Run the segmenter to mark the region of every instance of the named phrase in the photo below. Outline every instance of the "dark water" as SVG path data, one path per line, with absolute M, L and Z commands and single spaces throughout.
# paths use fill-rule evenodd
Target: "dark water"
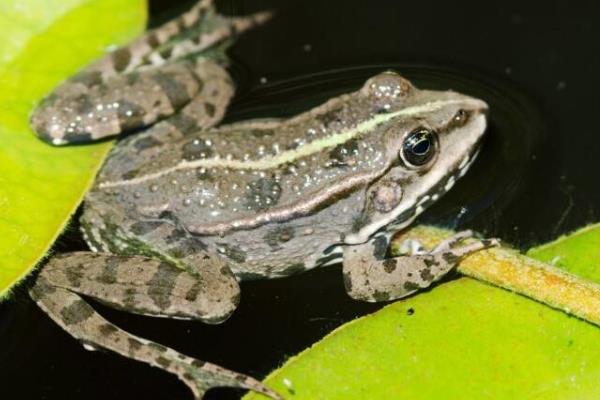
M 244 13 L 274 8 L 277 17 L 268 25 L 241 38 L 231 51 L 234 64 L 231 69 L 240 88 L 228 119 L 290 115 L 317 104 L 331 96 L 358 88 L 368 76 L 386 69 L 396 69 L 420 87 L 451 88 L 485 99 L 490 105 L 490 130 L 482 152 L 468 174 L 450 193 L 422 217 L 422 221 L 457 228 L 473 228 L 524 249 L 600 218 L 600 193 L 597 182 L 600 153 L 600 138 L 597 120 L 600 115 L 600 42 L 591 39 L 600 33 L 600 5 L 592 1 L 529 3 L 511 0 L 496 2 L 459 1 L 450 2 L 368 1 L 259 0 L 222 2 L 224 12 Z M 244 283 L 241 307 L 223 326 L 147 318 L 120 313 L 98 306 L 102 314 L 128 330 L 191 355 L 260 377 L 344 322 L 382 307 L 351 301 L 344 293 L 338 266 L 282 280 Z M 0 374 L 2 395 L 22 399 L 191 398 L 186 388 L 170 375 L 108 353 L 88 352 L 45 317 L 19 288 L 13 299 L 0 307 Z M 151 1 L 155 24 L 193 2 Z M 57 252 L 86 248 L 74 227 L 59 240 Z M 239 391 L 218 390 L 210 398 L 237 398 Z

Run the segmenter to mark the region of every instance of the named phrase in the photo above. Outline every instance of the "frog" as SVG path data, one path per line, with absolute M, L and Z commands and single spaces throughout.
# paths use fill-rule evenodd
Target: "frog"
M 226 321 L 240 302 L 240 281 L 286 277 L 319 267 L 342 263 L 341 279 L 348 294 L 358 301 L 381 302 L 403 298 L 433 284 L 453 269 L 467 255 L 498 245 L 498 239 L 477 239 L 470 230 L 460 232 L 427 251 L 417 247 L 398 255 L 389 252 L 392 237 L 453 187 L 475 161 L 486 130 L 488 105 L 482 100 L 458 92 L 420 89 L 395 71 L 384 71 L 369 78 L 358 90 L 337 96 L 305 112 L 284 119 L 258 119 L 219 125 L 235 90 L 222 52 L 235 36 L 270 19 L 270 12 L 227 18 L 216 11 L 211 1 L 202 0 L 185 13 L 106 55 L 57 87 L 32 113 L 31 124 L 39 138 L 55 146 L 87 143 L 119 135 L 85 198 L 80 227 L 90 250 L 54 255 L 39 271 L 28 293 L 47 315 L 86 348 L 108 350 L 175 374 L 199 400 L 212 387 L 227 386 L 252 390 L 278 400 L 284 397 L 254 378 L 184 354 L 121 329 L 97 313 L 87 298 L 125 312 L 156 317 L 198 320 L 211 325 Z

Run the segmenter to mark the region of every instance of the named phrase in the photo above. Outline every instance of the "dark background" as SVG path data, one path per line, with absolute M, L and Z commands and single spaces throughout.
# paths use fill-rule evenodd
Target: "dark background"
M 238 85 L 238 95 L 227 119 L 292 115 L 335 95 L 359 87 L 367 77 L 385 69 L 396 69 L 421 87 L 456 89 L 485 99 L 490 105 L 490 129 L 483 151 L 469 173 L 445 198 L 423 215 L 422 221 L 457 228 L 474 228 L 489 236 L 496 236 L 523 249 L 599 219 L 600 197 L 597 180 L 600 139 L 598 134 L 600 49 L 600 2 L 588 1 L 529 2 L 509 0 L 499 2 L 459 1 L 268 0 L 230 1 L 217 3 L 223 12 L 241 14 L 268 9 L 277 11 L 270 24 L 242 36 L 231 50 L 232 73 Z M 344 322 L 382 307 L 351 301 L 344 293 L 338 266 L 276 281 L 243 283 L 242 304 L 231 319 L 221 326 L 146 318 L 112 311 L 98 305 L 98 310 L 125 329 L 202 359 L 260 377 Z M 25 288 L 18 288 L 14 297 L 0 307 L 0 371 L 2 396 L 21 399 L 192 398 L 185 387 L 171 375 L 105 352 L 88 352 L 52 322 L 27 298 Z M 178 13 L 194 2 L 151 1 L 153 25 Z M 75 224 L 58 242 L 56 252 L 86 249 Z M 217 389 L 210 398 L 236 398 L 240 392 Z

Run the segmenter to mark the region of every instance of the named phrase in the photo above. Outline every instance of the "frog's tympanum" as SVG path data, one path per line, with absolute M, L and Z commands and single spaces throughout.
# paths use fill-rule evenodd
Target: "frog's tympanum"
M 213 324 L 224 321 L 235 309 L 240 299 L 239 280 L 284 277 L 321 266 L 342 262 L 345 287 L 352 298 L 368 301 L 386 301 L 402 297 L 428 286 L 453 268 L 461 257 L 495 244 L 494 239 L 460 243 L 472 233 L 463 231 L 430 251 L 391 257 L 387 253 L 389 238 L 445 193 L 464 175 L 475 157 L 486 127 L 485 102 L 453 91 L 420 90 L 391 70 L 371 77 L 358 91 L 336 97 L 313 109 L 284 120 L 258 120 L 213 127 L 221 120 L 235 89 L 220 57 L 214 57 L 231 37 L 268 19 L 266 12 L 236 19 L 217 14 L 209 1 L 202 1 L 188 12 L 104 57 L 55 89 L 32 114 L 31 122 L 39 137 L 55 145 L 86 142 L 134 130 L 139 131 L 119 140 L 109 155 L 85 201 L 81 224 L 84 236 L 92 251 L 56 255 L 42 269 L 30 293 L 37 303 L 60 326 L 89 347 L 107 349 L 176 374 L 200 398 L 208 388 L 216 386 L 244 387 L 279 399 L 279 395 L 252 378 L 185 355 L 119 329 L 96 313 L 83 296 L 128 312 L 171 318 L 196 319 Z

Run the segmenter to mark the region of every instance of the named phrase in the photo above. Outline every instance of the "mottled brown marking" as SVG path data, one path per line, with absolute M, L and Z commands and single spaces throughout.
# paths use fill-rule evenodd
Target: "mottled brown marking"
M 168 309 L 171 304 L 171 296 L 177 277 L 183 271 L 165 262 L 160 262 L 154 275 L 148 283 L 148 295 L 157 307 L 162 310 Z
M 437 266 L 438 264 L 438 263 L 433 256 L 424 256 L 422 259 L 425 265 L 429 268 L 430 268 L 433 266 Z
M 167 73 L 156 73 L 152 78 L 160 87 L 169 100 L 170 103 L 173 107 L 178 108 L 189 102 L 190 98 L 187 91 L 186 87 L 181 83 L 174 77 Z
M 214 117 L 215 113 L 216 113 L 216 109 L 215 105 L 211 103 L 205 102 L 204 104 L 204 108 L 206 113 L 210 118 Z
M 138 175 L 139 171 L 138 169 L 133 169 L 122 174 L 121 177 L 122 179 L 127 180 L 135 178 Z
M 67 325 L 78 324 L 86 320 L 92 316 L 94 312 L 92 308 L 84 300 L 78 299 L 72 303 L 68 306 L 62 309 L 60 313 L 63 321 Z
M 237 37 L 239 32 L 235 24 L 231 24 L 229 28 L 229 35 L 234 41 Z
M 187 301 L 192 302 L 196 301 L 199 294 L 201 292 L 202 286 L 200 282 L 195 282 L 186 293 L 184 297 Z
M 125 75 L 126 81 L 128 85 L 133 85 L 139 82 L 140 76 L 141 75 L 137 72 L 133 71 Z
M 397 259 L 391 258 L 384 260 L 382 264 L 383 264 L 384 271 L 388 273 L 392 273 L 396 269 L 397 265 Z
M 198 87 L 197 89 L 197 93 L 200 93 L 204 87 L 204 81 L 195 71 L 191 71 L 191 75 L 192 77 L 195 81 Z
M 451 252 L 444 252 L 442 256 L 443 258 L 447 263 L 452 264 L 456 263 L 459 259 L 460 257 Z
M 157 364 L 161 366 L 162 368 L 166 369 L 171 365 L 171 361 L 164 357 L 160 356 L 156 358 L 156 360 Z
M 129 49 L 125 47 L 123 47 L 116 50 L 112 53 L 112 60 L 115 71 L 120 72 L 124 71 L 128 66 L 131 60 L 131 53 Z
M 343 280 L 344 286 L 347 292 L 350 293 L 352 292 L 352 281 L 351 277 L 349 273 L 345 272 L 344 274 L 343 272 Z
M 246 259 L 246 252 L 240 249 L 240 247 L 235 245 L 230 245 L 226 243 L 217 243 L 218 247 L 220 248 L 220 252 L 228 258 L 238 263 L 243 263 Z
M 188 234 L 186 232 L 184 229 L 178 227 L 174 227 L 170 233 L 165 237 L 165 241 L 167 244 L 171 244 L 176 243 L 186 238 Z
M 190 161 L 198 159 L 202 159 L 210 157 L 213 155 L 213 151 L 211 147 L 207 145 L 205 140 L 201 139 L 194 139 L 183 145 L 182 150 L 182 156 L 184 160 Z
M 134 234 L 139 235 L 145 235 L 159 228 L 164 223 L 161 221 L 139 221 L 131 225 L 130 229 Z
M 67 267 L 65 270 L 65 274 L 68 280 L 71 287 L 76 288 L 80 287 L 83 276 L 82 269 L 83 271 L 83 266 L 84 265 L 80 264 L 76 266 Z
M 118 256 L 111 256 L 106 258 L 102 271 L 102 272 L 98 278 L 98 282 L 109 285 L 116 283 L 117 279 L 117 275 L 119 266 L 121 262 L 122 258 Z
M 157 48 L 160 44 L 160 42 L 156 33 L 157 32 L 151 32 L 147 35 L 146 40 L 147 44 L 152 48 Z
M 429 269 L 425 268 L 420 271 L 420 275 L 423 280 L 427 282 L 431 282 L 434 280 L 435 276 L 431 273 Z
M 128 338 L 127 341 L 128 341 L 129 351 L 130 355 L 132 355 L 139 351 L 143 346 L 143 343 L 138 340 L 134 338 Z
M 341 144 L 337 146 L 329 152 L 329 159 L 330 157 L 329 166 L 332 167 L 340 167 L 349 165 L 350 161 L 358 152 L 358 143 L 355 139 L 351 139 L 346 142 Z
M 90 96 L 86 94 L 82 94 L 73 100 L 73 107 L 76 111 L 77 114 L 82 114 L 84 115 L 94 111 L 95 109 L 95 105 L 94 101 L 90 97 Z
M 248 189 L 245 195 L 246 200 L 245 204 L 250 210 L 261 211 L 266 210 L 274 206 L 278 203 L 281 196 L 282 189 L 278 182 L 272 177 L 268 178 L 260 178 L 257 180 L 251 182 L 247 185 Z
M 96 70 L 86 71 L 85 70 L 76 74 L 76 75 L 69 79 L 70 82 L 77 83 L 81 83 L 87 87 L 91 87 L 102 84 L 104 82 L 102 77 L 102 73 Z
M 109 336 L 115 333 L 116 332 L 118 332 L 118 327 L 117 329 L 114 325 L 107 323 L 106 323 L 99 326 L 98 329 L 100 333 L 101 334 L 105 336 Z
M 138 139 L 134 142 L 134 146 L 136 150 L 141 151 L 146 150 L 150 148 L 163 145 L 163 143 L 152 136 L 146 136 L 146 137 L 139 139 Z
M 281 244 L 286 242 L 290 240 L 294 237 L 294 228 L 287 226 L 281 226 L 269 231 L 264 235 L 263 240 L 268 244 L 270 248 L 274 251 L 281 249 Z
M 214 180 L 214 176 L 205 168 L 197 168 L 196 171 L 196 177 L 200 180 L 211 182 L 215 181 Z
M 158 343 L 150 342 L 149 344 L 148 342 L 148 347 L 160 353 L 163 353 L 167 351 L 168 349 L 167 347 L 159 344 Z
M 174 115 L 168 119 L 168 123 L 174 127 L 178 131 L 185 135 L 191 133 L 198 131 L 198 121 L 182 112 L 181 112 Z
M 256 138 L 258 138 L 271 137 L 275 135 L 275 131 L 272 129 L 252 129 L 246 132 L 246 133 Z
M 375 291 L 374 291 L 372 296 L 375 301 L 380 302 L 386 301 L 390 300 L 390 294 L 386 292 L 377 290 Z
M 406 281 L 405 283 L 404 281 L 403 288 L 407 291 L 414 291 L 419 289 L 420 287 L 417 283 L 410 281 Z
M 143 108 L 130 102 L 120 99 L 122 100 L 118 100 L 119 106 L 117 110 L 117 116 L 121 129 L 131 129 L 138 128 L 144 125 L 144 119 L 146 112 Z
M 200 253 L 206 251 L 208 248 L 206 244 L 199 239 L 194 237 L 186 237 L 177 242 L 175 246 L 169 248 L 168 251 L 169 254 L 177 258 L 184 258 L 188 256 Z
M 136 300 L 136 293 L 137 295 L 136 289 L 130 287 L 125 289 L 124 294 L 123 302 L 126 309 L 137 309 L 139 308 Z
M 351 227 L 352 232 L 357 232 L 361 230 L 364 226 L 368 225 L 371 221 L 370 217 L 367 213 L 363 213 L 359 215 L 354 217 L 353 216 L 352 225 L 352 229 Z
M 161 48 L 158 50 L 158 54 L 164 59 L 167 60 L 171 57 L 173 49 L 173 46 L 166 46 Z

